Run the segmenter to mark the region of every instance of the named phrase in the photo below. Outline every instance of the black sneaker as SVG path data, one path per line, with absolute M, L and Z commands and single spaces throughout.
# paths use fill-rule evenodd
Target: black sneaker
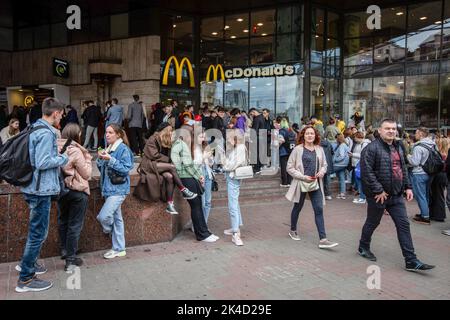
M 76 258 L 72 260 L 66 260 L 66 262 L 64 270 L 67 272 L 72 273 L 75 268 L 83 265 L 83 260 L 80 258 Z
M 52 282 L 40 279 L 38 279 L 35 275 L 33 278 L 27 281 L 23 282 L 19 280 L 15 289 L 15 291 L 20 293 L 29 292 L 37 292 L 46 290 L 52 287 L 53 286 Z
M 186 188 L 182 191 L 183 197 L 184 199 L 189 200 L 193 199 L 197 197 L 197 195 L 198 194 L 194 193 L 187 188 Z
M 44 274 L 48 271 L 46 267 L 44 265 L 40 265 L 40 264 L 36 262 L 35 265 L 35 273 L 36 275 L 40 275 Z M 16 265 L 15 268 L 16 271 L 21 272 L 22 270 L 20 263 L 19 265 Z
M 429 218 L 424 218 L 421 216 L 415 216 L 414 218 L 413 216 L 413 221 L 420 224 L 429 225 L 431 224 Z
M 369 250 L 368 249 L 364 249 L 360 247 L 359 249 L 358 247 L 358 254 L 363 257 L 371 261 L 376 261 L 377 259 L 375 255 Z
M 405 269 L 408 271 L 421 271 L 430 270 L 436 267 L 434 265 L 430 265 L 420 262 L 422 261 L 416 260 L 415 261 L 407 262 L 406 265 Z

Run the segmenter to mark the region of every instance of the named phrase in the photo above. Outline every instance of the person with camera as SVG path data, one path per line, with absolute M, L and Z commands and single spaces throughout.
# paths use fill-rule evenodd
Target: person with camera
M 123 257 L 126 255 L 125 246 L 125 236 L 124 223 L 122 215 L 121 206 L 127 196 L 130 192 L 130 178 L 129 173 L 133 167 L 133 154 L 129 147 L 128 139 L 124 130 L 118 124 L 110 124 L 106 129 L 106 140 L 109 147 L 105 150 L 99 150 L 98 153 L 97 165 L 101 175 L 100 183 L 102 196 L 105 198 L 105 202 L 97 218 L 103 229 L 104 234 L 111 237 L 112 241 L 112 249 L 104 254 L 104 258 L 109 259 L 117 257 Z

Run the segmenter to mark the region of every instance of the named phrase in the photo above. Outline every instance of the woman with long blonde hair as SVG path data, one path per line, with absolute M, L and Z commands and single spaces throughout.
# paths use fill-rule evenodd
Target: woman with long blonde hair
M 0 133 L 1 144 L 4 144 L 10 139 L 21 132 L 19 128 L 20 124 L 18 119 L 14 118 L 13 118 L 9 121 L 9 125 L 1 130 Z

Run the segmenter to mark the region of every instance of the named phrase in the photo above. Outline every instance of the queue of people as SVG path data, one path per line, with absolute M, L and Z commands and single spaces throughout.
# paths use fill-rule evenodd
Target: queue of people
M 430 220 L 443 221 L 450 196 L 445 194 L 448 181 L 449 141 L 441 136 L 432 137 L 426 128 L 418 128 L 415 137 L 417 142 L 413 144 L 409 136 L 399 137 L 396 121 L 386 119 L 377 131 L 366 131 L 362 116 L 357 113 L 347 129 L 338 116 L 329 120 L 327 128 L 316 116 L 304 120 L 302 126 L 291 124 L 287 116 L 271 120 L 269 110 L 251 109 L 248 114 L 236 108 L 229 111 L 219 106 L 212 110 L 205 104 L 200 115 L 196 115 L 191 105 L 179 110 L 175 99 L 168 106 L 155 105 L 148 117 L 138 96 L 134 95 L 126 116 L 117 99 L 107 102 L 105 114 L 91 101 L 86 101 L 82 118 L 86 127 L 84 139 L 82 127 L 74 120 L 60 126 L 66 108 L 55 98 L 44 99 L 41 108 L 42 116 L 31 124 L 29 156 L 34 169 L 31 183 L 21 189 L 30 210 L 29 232 L 21 263 L 15 267 L 20 272 L 16 292 L 42 291 L 51 287 L 52 283 L 36 277 L 48 270 L 37 261 L 48 232 L 51 201 L 57 201 L 61 256 L 65 261 L 65 271 L 70 272 L 84 263 L 77 255 L 79 238 L 83 227 L 90 194 L 89 181 L 92 175 L 93 155 L 100 174 L 101 194 L 105 201 L 97 217 L 104 236 L 111 241 L 111 249 L 102 255 L 106 260 L 126 256 L 125 226 L 121 208 L 130 193 L 130 172 L 134 166 L 134 156 L 139 155 L 143 158 L 137 168 L 140 178 L 133 195 L 144 201 L 167 203 L 166 214 L 179 214 L 174 204 L 174 193 L 177 188 L 190 207 L 193 233 L 198 241 L 213 243 L 220 239 L 207 227 L 216 173 L 223 173 L 226 179 L 230 228 L 223 231 L 237 247 L 245 245 L 242 239 L 243 217 L 239 200 L 242 181 L 260 173 L 265 168 L 280 169 L 281 187 L 287 188 L 286 198 L 293 203 L 289 236 L 294 241 L 301 240 L 298 228 L 299 215 L 308 196 L 311 201 L 319 237 L 318 246 L 321 250 L 335 248 L 339 244 L 327 238 L 324 214 L 326 203 L 333 199 L 330 184 L 331 177 L 335 175 L 340 183 L 337 199 L 346 199 L 348 183 L 355 193 L 354 204 L 367 204 L 367 218 L 363 228 L 357 253 L 373 262 L 377 259 L 370 249 L 372 235 L 379 224 L 381 217 L 387 212 L 394 220 L 407 271 L 430 270 L 435 266 L 421 262 L 416 255 L 411 237 L 404 199 L 408 201 L 417 198 L 421 213 L 412 220 L 424 224 L 430 224 Z M 261 162 L 259 156 L 256 164 L 250 165 L 250 145 L 256 142 L 260 154 L 260 130 L 267 130 L 267 149 Z M 20 133 L 20 119 L 12 118 L 0 134 L 3 144 Z M 123 126 L 126 118 L 130 134 L 130 142 Z M 104 145 L 100 131 L 104 121 Z M 196 126 L 202 128 L 199 135 L 194 134 Z M 145 143 L 143 128 L 149 129 Z M 254 129 L 258 135 L 252 137 L 249 129 Z M 209 134 L 208 129 L 215 129 L 215 134 Z

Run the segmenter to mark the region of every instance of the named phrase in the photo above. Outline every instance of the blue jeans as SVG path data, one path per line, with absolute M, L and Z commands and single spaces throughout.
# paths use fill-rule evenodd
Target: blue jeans
M 359 193 L 359 198 L 365 200 L 366 198 L 366 197 L 363 190 L 362 184 L 362 180 L 355 175 L 355 179 L 356 187 Z
M 205 183 L 204 187 L 205 191 L 202 196 L 202 207 L 205 220 L 207 223 L 211 208 L 212 190 L 212 179 L 210 179 L 206 169 L 203 165 L 202 169 L 203 175 L 205 178 Z
M 48 234 L 51 203 L 51 196 L 39 196 L 27 194 L 23 195 L 30 209 L 30 217 L 27 241 L 21 263 L 21 270 L 19 278 L 20 281 L 26 281 L 32 278 L 35 273 L 35 266 L 43 244 L 46 239 Z
M 97 219 L 101 224 L 103 228 L 103 233 L 112 233 L 112 249 L 116 251 L 125 251 L 125 235 L 124 224 L 121 210 L 121 206 L 126 197 L 127 196 L 113 196 L 107 197 L 105 202 L 100 212 L 97 217 Z
M 424 218 L 429 218 L 429 190 L 430 184 L 429 186 L 430 179 L 427 174 L 411 174 L 412 185 L 414 194 L 419 206 L 421 215 Z
M 320 189 L 308 193 L 312 202 L 312 206 L 314 211 L 315 217 L 315 221 L 317 229 L 319 234 L 320 240 L 325 239 L 326 237 L 325 227 L 323 213 L 323 197 L 322 193 Z M 298 203 L 295 203 L 291 213 L 291 231 L 297 231 L 297 225 L 300 212 L 302 209 L 307 193 L 301 193 L 300 199 Z
M 345 188 L 346 174 L 346 168 L 344 167 L 339 167 L 335 169 L 335 172 L 338 178 L 339 182 L 339 193 L 344 194 L 345 194 L 346 190 Z
M 227 187 L 228 199 L 228 207 L 230 218 L 231 224 L 231 228 L 233 232 L 237 232 L 242 224 L 242 218 L 239 203 L 240 184 L 241 184 L 240 180 L 230 178 L 228 171 L 226 174 Z

